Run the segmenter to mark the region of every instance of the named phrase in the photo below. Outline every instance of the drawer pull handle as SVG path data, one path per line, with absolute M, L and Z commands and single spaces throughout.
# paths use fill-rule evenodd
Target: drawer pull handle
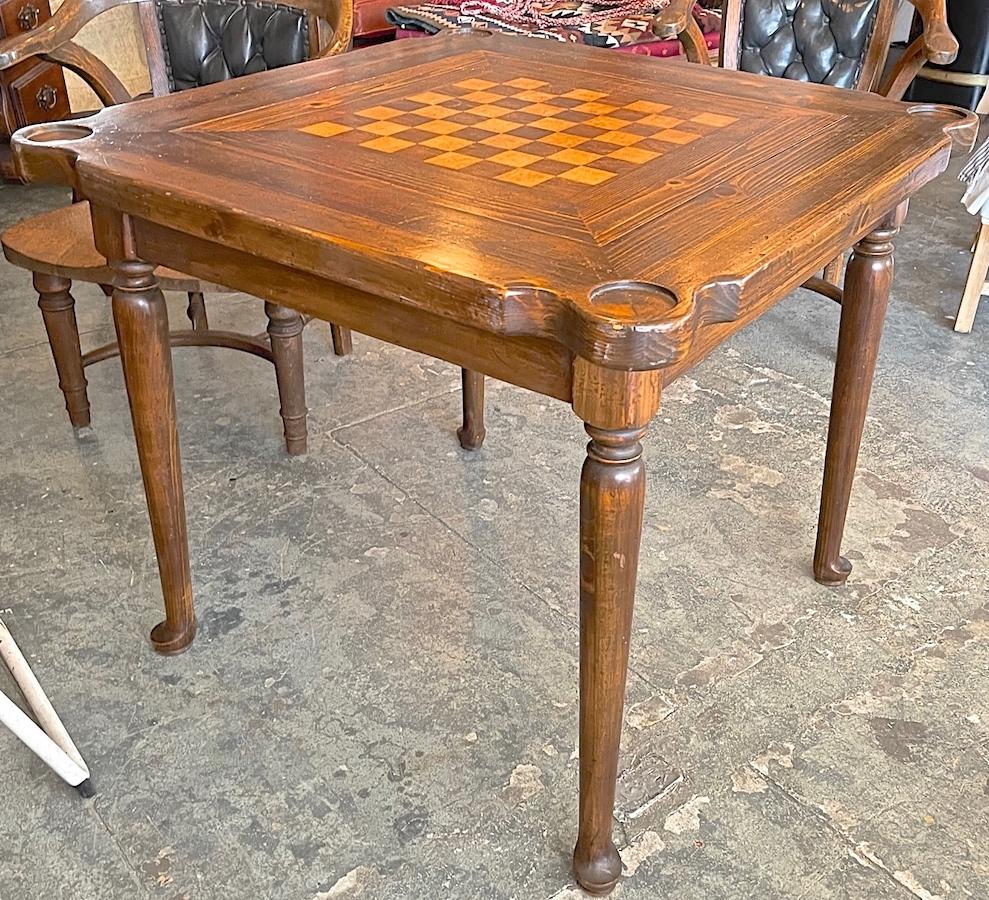
M 36 101 L 39 108 L 44 111 L 51 111 L 56 105 L 58 101 L 58 94 L 55 88 L 49 85 L 44 85 L 38 91 L 36 97 Z
M 17 22 L 23 31 L 30 31 L 37 27 L 40 21 L 40 10 L 34 5 L 30 3 L 21 8 L 17 16 Z

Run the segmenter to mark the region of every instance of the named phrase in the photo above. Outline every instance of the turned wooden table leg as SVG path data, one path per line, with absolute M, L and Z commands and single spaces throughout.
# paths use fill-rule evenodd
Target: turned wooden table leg
M 267 330 L 270 338 L 280 402 L 280 414 L 283 420 L 286 448 L 289 455 L 301 455 L 307 451 L 307 411 L 305 393 L 304 353 L 302 335 L 305 326 L 301 316 L 297 311 L 266 301 L 264 310 L 268 318 Z
M 87 394 L 87 383 L 84 374 L 79 334 L 74 309 L 75 302 L 70 292 L 71 283 L 68 279 L 36 272 L 33 276 L 34 286 L 39 295 L 39 303 L 65 404 L 71 423 L 75 428 L 84 428 L 90 425 L 90 407 Z
M 847 268 L 841 312 L 836 363 L 814 566 L 815 580 L 829 586 L 842 584 L 851 572 L 851 563 L 840 555 L 840 548 L 872 383 L 893 273 L 893 238 L 897 231 L 898 219 L 891 217 L 856 245 Z
M 208 330 L 209 328 L 204 296 L 202 292 L 188 292 L 188 298 L 187 315 L 194 331 Z
M 574 366 L 573 407 L 590 437 L 580 483 L 580 683 L 579 736 L 580 784 L 578 836 L 573 857 L 573 869 L 580 886 L 595 894 L 609 893 L 621 877 L 622 863 L 612 837 L 614 804 L 632 618 L 645 494 L 645 471 L 640 440 L 659 405 L 661 382 L 659 372 L 623 372 L 602 369 L 577 359 Z
M 345 356 L 351 354 L 353 349 L 352 336 L 351 329 L 331 323 L 330 327 L 333 350 L 335 355 L 340 356 Z
M 456 433 L 463 449 L 470 450 L 477 450 L 482 446 L 486 433 L 484 422 L 484 400 L 485 376 L 481 373 L 462 368 L 462 391 L 463 423 Z
M 592 893 L 610 892 L 620 877 L 622 864 L 612 836 L 614 800 L 633 607 L 645 491 L 645 475 L 640 440 L 645 428 L 609 432 L 588 425 L 586 429 L 591 438 L 581 477 L 580 504 L 580 698 L 579 731 L 580 777 L 579 832 L 574 854 L 574 870 L 579 884 Z
M 122 364 L 163 592 L 166 618 L 151 631 L 151 642 L 158 653 L 178 653 L 190 644 L 196 632 L 196 620 L 194 614 L 183 489 L 166 306 L 152 266 L 134 259 L 113 264 L 116 275 L 112 305 Z

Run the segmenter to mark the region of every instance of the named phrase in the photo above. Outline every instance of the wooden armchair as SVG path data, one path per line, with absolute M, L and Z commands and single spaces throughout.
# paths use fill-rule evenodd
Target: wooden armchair
M 352 9 L 350 0 L 291 0 L 291 6 L 258 0 L 66 0 L 51 19 L 36 30 L 0 41 L 0 71 L 34 57 L 54 62 L 79 75 L 105 106 L 130 101 L 132 96 L 105 63 L 74 41 L 81 28 L 104 11 L 129 3 L 137 4 L 154 95 L 166 94 L 346 50 L 351 39 Z M 77 428 L 90 425 L 90 413 L 84 367 L 119 354 L 116 342 L 82 353 L 71 291 L 72 281 L 99 284 L 109 296 L 113 273 L 95 247 L 88 203 L 80 201 L 13 226 L 0 237 L 5 255 L 11 263 L 31 271 L 70 421 Z M 288 453 L 305 453 L 307 436 L 302 337 L 304 322 L 297 312 L 266 302 L 267 333 L 252 335 L 209 329 L 203 292 L 226 292 L 223 287 L 202 284 L 188 275 L 163 268 L 157 271 L 162 288 L 189 294 L 188 314 L 192 328 L 170 332 L 172 346 L 221 346 L 250 353 L 274 363 Z M 350 351 L 350 330 L 332 326 L 334 350 L 339 356 Z
M 890 37 L 899 0 L 796 0 L 791 11 L 775 0 L 725 0 L 720 65 L 724 68 L 875 92 L 897 101 L 926 62 L 943 65 L 953 61 L 960 47 L 947 25 L 945 0 L 910 0 L 924 21 L 923 33 L 911 43 L 885 79 L 881 80 L 888 56 Z M 690 14 L 693 0 L 674 0 L 653 20 L 653 33 L 662 38 L 680 38 L 687 58 L 696 63 L 710 64 L 700 33 Z
M 898 101 L 926 62 L 944 65 L 953 61 L 960 46 L 947 25 L 945 0 L 909 0 L 924 19 L 922 34 L 911 43 L 884 79 L 890 37 L 899 0 L 797 0 L 787 5 L 774 0 L 725 0 L 720 59 L 723 68 L 877 93 Z M 690 62 L 711 65 L 700 30 L 691 15 L 692 0 L 674 0 L 654 18 L 652 28 L 659 38 L 679 38 Z M 814 279 L 805 286 L 839 300 L 844 261 L 841 257 L 827 266 L 821 279 Z

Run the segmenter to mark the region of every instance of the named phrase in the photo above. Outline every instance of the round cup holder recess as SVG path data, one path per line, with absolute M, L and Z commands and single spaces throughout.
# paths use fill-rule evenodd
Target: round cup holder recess
M 648 308 L 654 312 L 670 312 L 680 303 L 677 295 L 662 286 L 646 282 L 632 281 L 621 281 L 606 284 L 595 288 L 590 292 L 589 299 L 592 305 L 599 307 L 609 307 L 615 310 L 625 309 L 633 318 L 636 312 Z
M 915 116 L 923 116 L 935 118 L 953 118 L 959 121 L 963 121 L 970 118 L 971 114 L 967 111 L 956 107 L 945 104 L 931 103 L 912 104 L 907 110 L 907 114 Z
M 933 119 L 942 121 L 942 130 L 951 140 L 955 147 L 966 152 L 970 150 L 978 137 L 979 125 L 979 118 L 975 113 L 945 104 L 928 103 L 910 105 L 907 110 L 908 115 Z
M 53 123 L 36 126 L 28 129 L 24 129 L 20 132 L 19 136 L 33 143 L 41 144 L 71 142 L 85 139 L 91 137 L 94 133 L 93 129 L 86 126 L 69 123 Z

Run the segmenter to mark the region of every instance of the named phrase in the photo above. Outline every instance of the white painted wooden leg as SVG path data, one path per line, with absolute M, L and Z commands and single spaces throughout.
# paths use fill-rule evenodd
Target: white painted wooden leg
M 80 767 L 18 707 L 4 694 L 0 692 L 0 722 L 5 726 L 61 778 L 72 786 L 77 786 L 88 780 L 88 771 Z
M 61 721 L 40 684 L 4 623 L 0 619 L 0 656 L 23 694 L 38 723 L 34 722 L 4 694 L 0 692 L 0 724 L 4 725 L 66 782 L 75 787 L 85 796 L 92 796 L 89 769 Z

